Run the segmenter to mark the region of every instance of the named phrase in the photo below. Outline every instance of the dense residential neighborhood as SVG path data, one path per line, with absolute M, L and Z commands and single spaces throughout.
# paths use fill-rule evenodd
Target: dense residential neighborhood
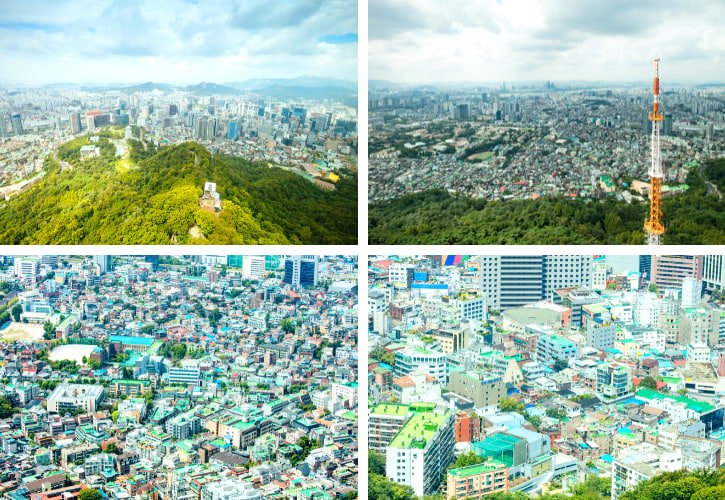
M 357 262 L 355 257 L 283 256 L 115 256 L 71 257 L 0 257 L 0 474 L 0 488 L 6 498 L 32 500 L 105 498 L 112 499 L 296 499 L 355 498 L 357 487 Z
M 421 256 L 370 256 L 368 263 L 369 498 L 480 498 L 496 493 L 501 498 L 519 499 L 542 494 L 576 495 L 591 487 L 589 498 L 617 498 L 664 471 L 719 469 L 724 440 L 725 386 L 725 324 L 723 256 L 662 255 L 658 256 L 513 255 L 429 255 Z

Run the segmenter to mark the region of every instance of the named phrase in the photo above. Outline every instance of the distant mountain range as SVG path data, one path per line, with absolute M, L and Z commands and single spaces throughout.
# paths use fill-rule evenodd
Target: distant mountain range
M 228 95 L 253 94 L 263 97 L 283 99 L 337 99 L 351 106 L 357 106 L 357 83 L 346 80 L 305 75 L 296 78 L 264 79 L 256 78 L 238 82 L 227 82 L 220 84 L 205 81 L 195 85 L 176 85 L 160 82 L 148 82 L 131 85 L 114 84 L 98 86 L 82 86 L 81 89 L 87 91 L 110 91 L 147 92 L 155 90 L 167 91 L 176 90 L 188 91 L 198 95 Z M 45 88 L 53 86 L 48 84 Z

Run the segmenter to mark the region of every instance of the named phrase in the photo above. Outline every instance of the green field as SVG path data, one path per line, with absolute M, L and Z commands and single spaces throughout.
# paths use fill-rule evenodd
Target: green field
M 493 152 L 485 151 L 487 152 L 482 152 L 468 157 L 469 162 L 470 161 L 484 161 L 489 159 L 489 158 L 493 156 Z

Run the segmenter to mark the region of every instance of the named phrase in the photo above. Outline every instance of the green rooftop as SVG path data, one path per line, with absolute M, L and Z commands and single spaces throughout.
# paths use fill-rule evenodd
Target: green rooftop
M 664 394 L 648 389 L 641 389 L 636 392 L 636 396 L 646 399 L 657 399 L 661 400 L 666 399 L 672 399 L 680 403 L 684 403 L 687 407 L 689 409 L 698 413 L 703 413 L 711 411 L 716 407 L 708 403 L 694 400 L 684 396 L 680 396 L 669 394 Z
M 424 449 L 446 420 L 450 412 L 448 411 L 443 415 L 438 415 L 430 413 L 417 413 L 409 419 L 392 440 L 389 446 L 394 448 L 407 449 L 413 448 Z
M 470 466 L 449 470 L 447 473 L 457 477 L 467 477 L 506 468 L 508 467 L 502 462 L 488 461 L 481 464 Z
M 410 410 L 410 405 L 386 404 L 380 404 L 371 409 L 371 414 L 387 416 L 399 416 L 404 417 Z

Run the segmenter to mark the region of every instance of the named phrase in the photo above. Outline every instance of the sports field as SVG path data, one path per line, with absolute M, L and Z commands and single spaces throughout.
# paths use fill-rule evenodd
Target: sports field
M 19 340 L 32 341 L 41 340 L 43 339 L 44 329 L 42 325 L 30 324 L 15 322 L 11 322 L 9 326 L 3 330 L 0 331 L 0 339 L 9 342 Z

